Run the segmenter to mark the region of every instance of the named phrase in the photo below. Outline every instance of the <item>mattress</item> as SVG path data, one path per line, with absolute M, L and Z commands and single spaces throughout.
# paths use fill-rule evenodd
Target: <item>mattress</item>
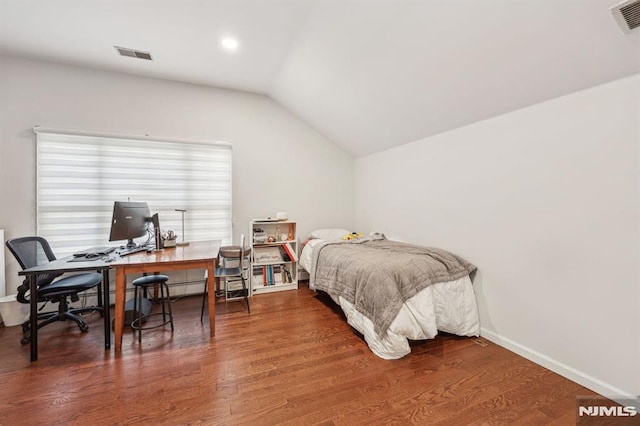
M 470 277 L 468 275 L 452 281 L 435 283 L 425 288 L 404 302 L 401 308 L 384 335 L 378 335 L 374 330 L 373 322 L 355 308 L 353 304 L 341 297 L 330 296 L 343 310 L 349 324 L 363 335 L 366 342 L 373 353 L 384 359 L 398 359 L 410 353 L 409 340 L 433 339 L 440 331 L 462 336 L 479 336 L 479 321 L 475 295 Z M 323 240 L 313 239 L 308 242 L 303 249 L 300 258 L 300 265 L 310 273 L 314 247 L 318 247 Z

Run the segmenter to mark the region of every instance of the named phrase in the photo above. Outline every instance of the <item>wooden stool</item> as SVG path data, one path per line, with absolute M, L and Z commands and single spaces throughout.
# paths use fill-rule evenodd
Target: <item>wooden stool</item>
M 171 307 L 171 303 L 169 289 L 167 282 L 169 277 L 165 275 L 154 274 L 156 275 L 148 275 L 135 279 L 132 283 L 134 287 L 134 313 L 138 316 L 131 322 L 131 327 L 134 331 L 138 329 L 138 341 L 141 342 L 141 336 L 142 330 L 146 330 L 161 327 L 170 324 L 172 333 L 174 331 L 174 327 Z M 162 312 L 154 313 L 143 315 L 142 310 L 142 299 L 146 294 L 146 288 L 157 286 L 156 285 L 160 287 L 160 303 L 162 308 Z M 154 316 L 162 316 L 162 322 L 151 326 L 143 327 L 143 322 Z

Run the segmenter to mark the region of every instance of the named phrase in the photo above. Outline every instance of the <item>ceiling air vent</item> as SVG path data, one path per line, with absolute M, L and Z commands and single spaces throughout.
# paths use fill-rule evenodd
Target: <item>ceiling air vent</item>
M 640 30 L 640 0 L 627 0 L 611 8 L 611 11 L 618 24 L 625 33 L 635 32 Z
M 150 53 L 116 46 L 114 46 L 121 56 L 124 56 L 136 58 L 148 60 L 152 60 Z

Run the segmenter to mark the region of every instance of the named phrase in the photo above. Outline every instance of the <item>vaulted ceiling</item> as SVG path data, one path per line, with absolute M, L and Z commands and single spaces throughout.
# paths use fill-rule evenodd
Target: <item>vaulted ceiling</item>
M 356 157 L 397 146 L 582 89 L 640 72 L 640 33 L 624 34 L 608 10 L 619 0 L 153 0 L 0 0 L 0 53 L 43 59 L 83 66 L 260 93 L 268 95 Z M 151 53 L 152 61 L 119 56 L 114 45 Z M 219 44 L 222 37 L 233 37 L 240 43 L 236 51 L 227 51 Z

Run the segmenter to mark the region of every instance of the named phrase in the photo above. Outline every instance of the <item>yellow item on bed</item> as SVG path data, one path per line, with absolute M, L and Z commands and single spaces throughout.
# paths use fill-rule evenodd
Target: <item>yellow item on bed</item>
M 356 239 L 362 237 L 362 235 L 364 234 L 360 233 L 353 232 L 346 235 L 341 239 L 346 240 L 351 240 Z

